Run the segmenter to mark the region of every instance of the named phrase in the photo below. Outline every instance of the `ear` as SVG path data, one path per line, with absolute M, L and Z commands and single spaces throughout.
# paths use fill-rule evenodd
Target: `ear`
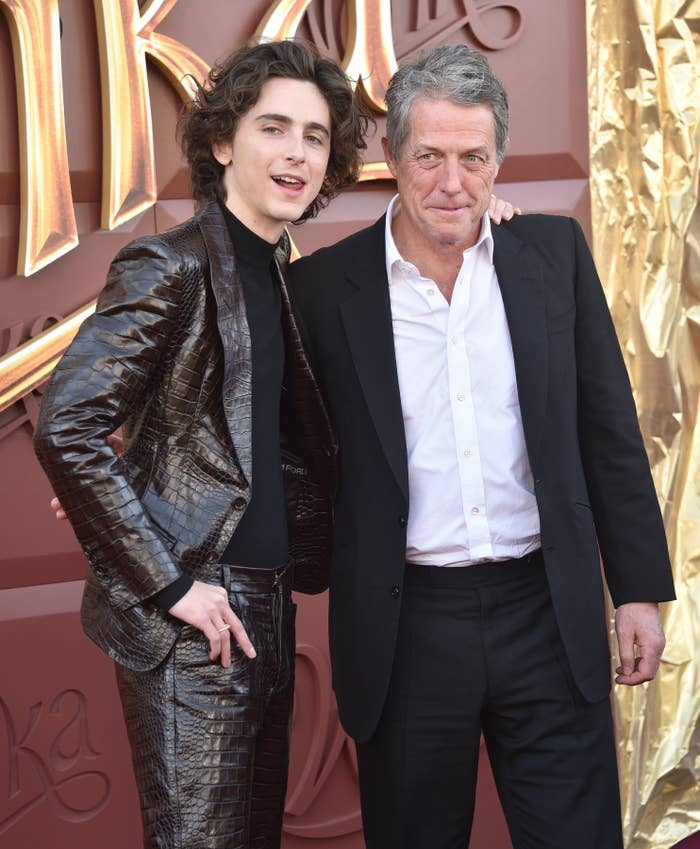
M 225 167 L 231 164 L 232 160 L 232 142 L 216 142 L 212 144 L 212 153 L 214 157 L 221 165 Z
M 381 142 L 383 150 L 386 163 L 393 177 L 396 178 L 396 165 L 393 158 L 389 145 L 387 137 L 382 137 Z

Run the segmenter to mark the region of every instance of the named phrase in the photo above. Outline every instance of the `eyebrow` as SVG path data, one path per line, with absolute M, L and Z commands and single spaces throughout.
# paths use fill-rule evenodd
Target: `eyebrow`
M 414 149 L 414 154 L 431 153 L 441 153 L 443 152 L 442 148 L 424 143 L 417 143 Z M 460 153 L 460 155 L 479 154 L 488 156 L 489 152 L 488 146 L 483 145 L 463 149 Z
M 290 125 L 293 123 L 291 118 L 285 115 L 274 113 L 265 113 L 255 117 L 256 121 L 272 120 L 286 125 Z M 330 133 L 326 126 L 317 122 L 308 122 L 305 126 L 306 129 L 314 129 L 324 134 L 328 138 L 330 138 Z

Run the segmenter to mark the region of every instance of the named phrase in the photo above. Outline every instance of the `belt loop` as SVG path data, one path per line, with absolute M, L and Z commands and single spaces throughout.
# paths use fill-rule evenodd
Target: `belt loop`
M 231 571 L 230 566 L 226 564 L 222 564 L 222 578 L 223 586 L 227 592 L 227 594 L 230 593 L 231 579 Z
M 276 572 L 273 582 L 273 587 L 277 587 L 279 585 L 282 578 L 289 569 L 292 563 L 291 557 L 284 566 L 280 570 Z

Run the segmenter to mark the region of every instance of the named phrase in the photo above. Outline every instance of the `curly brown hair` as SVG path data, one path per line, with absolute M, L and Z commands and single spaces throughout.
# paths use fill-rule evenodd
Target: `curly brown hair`
M 366 148 L 365 135 L 373 120 L 357 92 L 353 92 L 348 79 L 340 67 L 332 60 L 320 57 L 311 46 L 295 39 L 247 45 L 235 51 L 226 59 L 212 68 L 204 86 L 198 84 L 194 99 L 183 111 L 178 127 L 181 147 L 189 165 L 193 195 L 198 206 L 213 200 L 226 201 L 226 194 L 222 178 L 225 169 L 212 154 L 212 144 L 232 140 L 239 119 L 257 102 L 264 84 L 271 77 L 281 77 L 314 82 L 328 104 L 331 120 L 331 145 L 329 161 L 320 193 L 300 217 L 299 222 L 314 216 L 341 190 L 355 183 L 358 179 L 361 165 L 361 151 Z

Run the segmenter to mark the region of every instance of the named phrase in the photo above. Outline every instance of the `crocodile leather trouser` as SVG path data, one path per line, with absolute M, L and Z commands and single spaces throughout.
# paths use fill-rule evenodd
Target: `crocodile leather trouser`
M 220 567 L 223 585 L 228 588 L 231 607 L 240 618 L 257 652 L 257 658 L 248 660 L 232 638 L 232 665 L 227 669 L 209 659 L 209 643 L 202 632 L 186 624 L 168 657 L 152 671 L 136 672 L 117 665 L 117 678 L 130 742 L 143 819 L 145 849 L 277 849 L 280 843 L 288 763 L 290 717 L 294 680 L 294 607 L 290 595 L 290 572 L 225 566 Z

